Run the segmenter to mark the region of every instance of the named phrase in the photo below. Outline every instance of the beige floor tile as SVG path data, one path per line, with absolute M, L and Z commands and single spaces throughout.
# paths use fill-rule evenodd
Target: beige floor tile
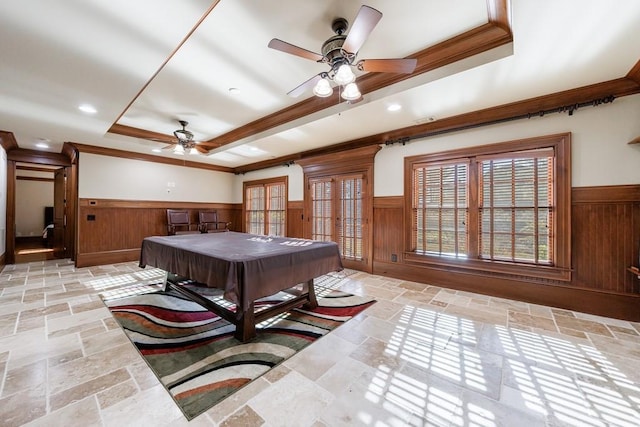
M 263 394 L 261 393 L 270 388 L 271 384 L 265 378 L 259 378 L 225 399 L 201 415 L 196 418 L 209 417 L 214 423 L 219 423 L 248 403 L 250 399 Z
M 556 332 L 558 329 L 553 319 L 532 315 L 525 312 L 519 311 L 514 311 L 510 310 L 508 313 L 508 318 L 509 326 L 515 325 L 526 326 L 533 328 Z
M 95 398 L 90 397 L 88 398 L 63 408 L 58 411 L 52 412 L 46 416 L 37 420 L 28 426 L 47 427 L 77 427 L 98 426 L 102 425 L 101 415 Z
M 8 336 L 12 335 L 16 332 L 16 328 L 18 317 L 18 313 L 13 313 L 0 316 L 0 337 Z
M 177 420 L 184 420 L 184 416 L 167 391 L 160 385 L 154 387 L 136 394 L 113 405 L 101 411 L 103 426 L 108 427 L 118 427 L 134 425 L 145 426 L 166 426 L 171 425 Z
M 247 406 L 244 406 L 232 414 L 221 423 L 218 425 L 221 427 L 235 427 L 239 426 L 248 427 L 257 427 L 263 425 L 264 421 L 254 410 Z
M 49 371 L 50 393 L 54 394 L 66 389 L 82 384 L 94 378 L 116 371 L 122 367 L 139 361 L 141 357 L 135 349 L 129 342 L 125 344 L 88 356 L 73 360 L 67 363 L 58 365 L 50 368 Z
M 559 327 L 581 331 L 588 333 L 600 335 L 607 337 L 613 337 L 613 335 L 605 325 L 601 323 L 577 318 L 572 316 L 556 315 L 554 318 L 556 323 Z
M 324 413 L 333 399 L 333 395 L 302 375 L 293 371 L 250 400 L 248 404 L 258 415 L 268 423 L 275 426 L 290 426 L 294 427 L 310 425 Z
M 342 359 L 348 356 L 357 346 L 335 335 L 330 334 L 320 338 L 316 343 L 317 345 L 307 347 L 284 362 L 285 366 L 297 372 L 314 381 L 323 375 L 334 365 Z
M 498 309 L 484 310 L 469 308 L 450 303 L 444 311 L 445 313 L 465 319 L 474 321 L 506 326 L 508 317 L 508 311 L 502 308 Z
M 7 427 L 20 426 L 44 416 L 47 414 L 47 406 L 46 383 L 42 382 L 36 387 L 20 391 L 5 397 L 0 398 L 0 417 L 3 427 Z
M 126 369 L 122 368 L 90 380 L 72 387 L 68 389 L 62 390 L 54 394 L 50 395 L 49 401 L 50 409 L 54 411 L 63 407 L 99 393 L 101 393 L 110 388 L 123 383 L 129 380 L 130 376 Z

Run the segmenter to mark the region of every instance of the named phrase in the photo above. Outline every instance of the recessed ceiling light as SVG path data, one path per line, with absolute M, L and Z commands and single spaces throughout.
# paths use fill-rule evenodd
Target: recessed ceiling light
M 397 103 L 392 103 L 394 104 L 389 104 L 387 107 L 387 111 L 394 112 L 394 111 L 398 111 L 402 109 L 402 107 L 401 105 Z
M 81 111 L 88 114 L 94 114 L 97 112 L 96 108 L 89 104 L 83 104 L 78 107 L 78 109 Z
M 45 149 L 49 148 L 49 145 L 47 143 L 43 142 L 38 142 L 40 143 L 36 143 L 36 147 L 38 148 L 42 148 Z
M 228 90 L 231 95 L 239 95 L 240 93 L 240 89 L 238 88 L 232 87 L 228 89 Z

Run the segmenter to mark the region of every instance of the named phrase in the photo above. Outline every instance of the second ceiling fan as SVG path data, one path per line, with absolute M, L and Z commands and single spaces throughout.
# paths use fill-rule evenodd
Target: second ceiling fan
M 186 153 L 195 155 L 198 154 L 208 154 L 208 150 L 204 147 L 198 144 L 198 142 L 194 140 L 194 134 L 190 131 L 186 129 L 188 122 L 183 120 L 177 120 L 182 127 L 182 129 L 175 130 L 173 133 L 176 139 L 176 142 L 170 144 L 163 149 L 171 149 L 176 154 L 182 155 Z
M 412 58 L 384 59 L 365 59 L 356 61 L 357 54 L 373 29 L 382 17 L 382 13 L 364 4 L 359 10 L 348 33 L 345 35 L 348 25 L 347 19 L 337 18 L 332 21 L 332 29 L 336 34 L 324 42 L 320 54 L 310 51 L 275 38 L 269 42 L 268 47 L 287 53 L 329 65 L 329 71 L 319 73 L 287 93 L 290 97 L 297 97 L 312 87 L 315 95 L 321 97 L 330 96 L 333 92 L 331 81 L 342 87 L 342 97 L 349 101 L 356 101 L 360 99 L 361 95 L 355 83 L 355 75 L 350 67 L 356 67 L 359 71 L 372 72 L 413 73 L 418 60 Z

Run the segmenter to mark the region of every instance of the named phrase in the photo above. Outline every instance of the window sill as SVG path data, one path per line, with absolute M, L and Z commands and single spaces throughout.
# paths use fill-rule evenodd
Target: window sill
M 541 279 L 567 282 L 571 281 L 571 270 L 566 268 L 543 266 L 537 266 L 525 264 L 516 264 L 504 262 L 480 260 L 474 259 L 460 259 L 416 254 L 413 252 L 404 252 L 404 260 L 409 264 L 442 269 L 453 270 L 461 272 L 495 274 L 502 275 L 517 276 L 525 278 L 539 280 Z

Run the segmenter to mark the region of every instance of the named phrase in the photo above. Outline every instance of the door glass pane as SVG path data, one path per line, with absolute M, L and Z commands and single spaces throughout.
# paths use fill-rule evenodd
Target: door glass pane
M 332 194 L 332 184 L 330 180 L 317 180 L 311 182 L 312 223 L 312 239 L 322 241 L 332 241 L 333 233 Z
M 362 229 L 363 225 L 362 212 L 362 191 L 363 181 L 361 177 L 346 177 L 337 179 L 338 189 L 338 214 L 336 230 L 336 239 L 343 257 L 350 259 L 359 260 L 363 259 L 363 236 Z

